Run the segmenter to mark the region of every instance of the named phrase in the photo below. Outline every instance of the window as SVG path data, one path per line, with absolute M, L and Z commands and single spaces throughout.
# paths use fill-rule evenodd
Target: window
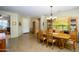
M 8 27 L 8 20 L 0 20 L 0 29 L 4 29 Z

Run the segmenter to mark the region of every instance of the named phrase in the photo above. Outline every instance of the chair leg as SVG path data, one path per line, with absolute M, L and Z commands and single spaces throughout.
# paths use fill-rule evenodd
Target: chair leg
M 46 45 L 48 48 L 48 42 L 47 40 L 47 45 Z
M 74 40 L 72 47 L 73 45 L 73 51 L 76 51 L 76 42 Z
M 58 48 L 59 44 L 59 41 L 57 39 L 56 41 L 56 45 Z
M 44 39 L 43 41 L 43 46 L 44 44 Z
M 62 48 L 64 48 L 64 39 L 60 39 L 62 40 Z
M 52 41 L 52 49 L 54 49 L 54 43 Z
M 53 40 L 52 43 L 52 50 L 54 47 L 54 43 L 57 41 Z
M 60 42 L 60 48 L 63 49 L 64 47 L 64 40 L 62 39 L 61 38 L 59 44 Z
M 61 40 L 58 40 L 58 45 L 60 49 L 61 47 Z

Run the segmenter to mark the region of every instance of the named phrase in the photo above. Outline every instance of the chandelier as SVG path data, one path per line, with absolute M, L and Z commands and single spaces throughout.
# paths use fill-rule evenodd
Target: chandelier
M 46 18 L 49 20 L 53 20 L 57 18 L 58 17 L 54 17 L 53 15 L 53 11 L 52 13 L 53 6 L 50 6 L 51 10 L 50 16 Z
M 53 15 L 52 11 L 52 7 L 54 6 L 50 6 L 51 10 L 51 15 L 50 13 L 51 20 Z

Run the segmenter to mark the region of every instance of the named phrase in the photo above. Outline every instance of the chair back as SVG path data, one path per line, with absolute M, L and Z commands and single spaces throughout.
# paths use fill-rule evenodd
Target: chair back
M 47 39 L 52 39 L 53 37 L 52 38 L 53 32 L 51 29 L 47 31 Z

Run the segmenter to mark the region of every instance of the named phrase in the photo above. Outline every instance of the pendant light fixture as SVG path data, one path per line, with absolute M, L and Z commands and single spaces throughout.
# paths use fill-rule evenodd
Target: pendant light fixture
M 50 11 L 50 17 L 47 18 L 47 27 L 48 31 L 50 29 L 52 29 L 52 22 L 53 18 L 52 20 L 53 16 L 52 9 L 53 6 L 50 6 L 51 10 Z
M 54 6 L 50 6 L 50 10 L 51 8 L 50 12 L 50 16 L 46 18 L 49 20 L 52 20 L 53 17 L 52 8 Z
M 51 21 L 53 16 L 52 10 L 52 7 L 54 6 L 50 6 L 51 10 L 50 17 Z
M 50 16 L 46 18 L 49 20 L 53 20 L 57 18 L 57 17 L 52 16 L 54 15 L 53 12 L 53 6 L 50 6 L 50 10 L 51 8 L 50 12 Z

